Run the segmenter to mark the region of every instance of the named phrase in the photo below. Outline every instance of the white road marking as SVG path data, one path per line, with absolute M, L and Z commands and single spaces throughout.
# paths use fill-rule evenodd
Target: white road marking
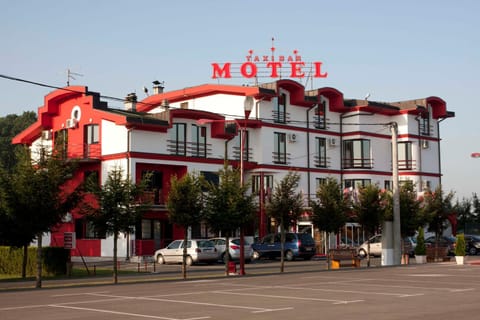
M 316 301 L 327 302 L 331 302 L 335 304 L 342 303 L 350 303 L 361 302 L 365 300 L 343 300 L 333 299 L 311 298 L 297 297 L 287 296 L 271 295 L 261 294 L 243 293 L 233 292 L 223 291 L 219 291 L 216 293 L 235 295 L 248 296 L 265 297 L 272 298 L 276 298 L 292 300 L 297 300 Z
M 78 310 L 105 313 L 120 315 L 130 316 L 144 318 L 158 319 L 167 320 L 194 320 L 207 319 L 211 317 L 200 317 L 184 319 L 173 318 L 167 317 L 163 317 L 151 315 L 138 314 L 134 313 L 130 313 L 115 311 L 101 309 L 87 308 L 75 307 L 71 306 L 59 305 L 49 305 L 47 306 L 58 308 L 62 308 Z
M 98 295 L 103 296 L 115 298 L 120 298 L 140 300 L 153 301 L 158 301 L 175 303 L 179 303 L 197 305 L 209 306 L 214 307 L 229 308 L 240 309 L 253 310 L 265 312 L 278 311 L 275 309 L 261 308 L 255 307 L 241 306 L 237 305 L 217 304 L 204 302 L 200 302 L 180 300 L 176 300 L 160 298 L 150 297 L 134 297 L 106 295 Z

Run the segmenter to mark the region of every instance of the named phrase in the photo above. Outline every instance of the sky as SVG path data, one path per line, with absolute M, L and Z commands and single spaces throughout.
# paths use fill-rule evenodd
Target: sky
M 67 84 L 67 69 L 76 74 L 70 80 L 70 85 L 83 85 L 105 96 L 124 98 L 128 93 L 136 92 L 140 99 L 144 98 L 143 86 L 151 88 L 153 80 L 164 81 L 166 92 L 207 83 L 248 84 L 245 79 L 212 79 L 212 63 L 244 62 L 249 50 L 266 54 L 274 44 L 277 54 L 298 50 L 304 61 L 321 61 L 329 77 L 304 83 L 307 89 L 333 87 L 342 92 L 345 98 L 363 98 L 370 93 L 369 100 L 389 102 L 437 96 L 446 101 L 448 110 L 455 112 L 455 117 L 440 122 L 441 145 L 442 187 L 445 192 L 454 192 L 457 199 L 471 198 L 473 193 L 480 194 L 480 159 L 471 158 L 471 152 L 480 152 L 480 130 L 477 123 L 480 113 L 476 95 L 480 89 L 480 18 L 480 1 L 470 0 L 335 1 L 319 0 L 276 1 L 272 0 L 186 0 L 164 1 L 86 0 L 82 1 L 44 0 L 0 0 L 0 75 L 61 87 Z M 1 117 L 36 110 L 43 104 L 43 97 L 54 89 L 0 77 Z M 110 107 L 122 107 L 119 102 L 109 101 Z

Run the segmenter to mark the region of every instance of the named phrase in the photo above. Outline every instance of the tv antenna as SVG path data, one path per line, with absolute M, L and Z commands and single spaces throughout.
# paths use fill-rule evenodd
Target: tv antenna
M 76 80 L 77 79 L 73 76 L 83 76 L 83 74 L 75 73 L 70 70 L 71 69 L 67 69 L 67 86 L 70 86 L 70 79 Z

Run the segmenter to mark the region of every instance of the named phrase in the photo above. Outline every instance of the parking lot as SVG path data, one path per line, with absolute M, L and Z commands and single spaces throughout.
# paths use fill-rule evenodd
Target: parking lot
M 475 319 L 478 315 L 478 299 L 480 287 L 480 265 L 458 266 L 451 262 L 417 265 L 376 268 L 345 269 L 337 271 L 306 272 L 192 280 L 182 281 L 157 281 L 128 284 L 0 292 L 0 320 L 16 319 L 146 319 L 192 320 L 201 319 L 350 319 L 422 319 L 426 317 L 434 319 L 450 319 L 459 317 Z

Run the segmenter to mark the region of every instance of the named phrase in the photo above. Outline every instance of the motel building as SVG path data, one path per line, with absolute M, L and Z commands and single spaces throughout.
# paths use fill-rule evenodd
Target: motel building
M 217 172 L 223 167 L 225 158 L 234 168 L 243 164 L 245 181 L 250 181 L 251 192 L 255 194 L 258 207 L 257 219 L 245 234 L 260 237 L 276 229 L 265 213 L 265 203 L 268 195 L 279 181 L 291 170 L 301 175 L 299 189 L 304 195 L 305 211 L 292 231 L 311 232 L 317 241 L 319 254 L 325 251 L 322 235 L 313 227 L 308 210 L 309 201 L 316 201 L 316 188 L 330 176 L 341 182 L 346 192 L 355 192 L 359 187 L 372 183 L 386 189 L 392 189 L 392 123 L 398 127 L 398 175 L 400 183 L 409 180 L 415 183 L 419 196 L 426 188 L 435 189 L 441 182 L 440 123 L 455 114 L 447 110 L 446 102 L 437 96 L 397 102 L 376 102 L 365 99 L 346 99 L 341 91 L 328 87 L 310 90 L 294 80 L 284 79 L 253 86 L 206 84 L 166 92 L 158 82 L 154 82 L 151 94 L 141 101 L 132 93 L 116 106 L 109 106 L 100 95 L 84 86 L 71 86 L 53 91 L 45 96 L 43 105 L 38 110 L 38 121 L 14 138 L 13 143 L 31 146 L 32 152 L 42 146 L 51 148 L 57 140 L 65 144 L 65 156 L 79 160 L 80 166 L 74 178 L 78 184 L 91 174 L 98 175 L 100 183 L 105 182 L 108 172 L 115 167 L 121 167 L 126 175 L 137 183 L 147 171 L 153 173 L 147 194 L 154 204 L 136 227 L 134 234 L 120 235 L 118 243 L 119 257 L 138 258 L 151 256 L 156 249 L 166 246 L 171 240 L 181 238 L 183 234 L 182 228 L 169 222 L 165 205 L 169 190 L 169 181 L 173 175 L 181 176 L 189 172 L 201 173 L 210 181 L 218 180 Z M 113 238 L 96 234 L 84 217 L 74 211 L 66 214 L 63 223 L 48 235 L 44 242 L 53 246 L 64 246 L 64 233 L 74 233 L 76 242 L 71 255 L 108 257 L 113 255 Z M 191 237 L 212 237 L 205 224 L 190 230 Z M 356 227 L 351 222 L 345 229 L 345 235 Z M 246 105 L 252 108 L 246 119 Z M 244 155 L 241 162 L 242 135 Z

